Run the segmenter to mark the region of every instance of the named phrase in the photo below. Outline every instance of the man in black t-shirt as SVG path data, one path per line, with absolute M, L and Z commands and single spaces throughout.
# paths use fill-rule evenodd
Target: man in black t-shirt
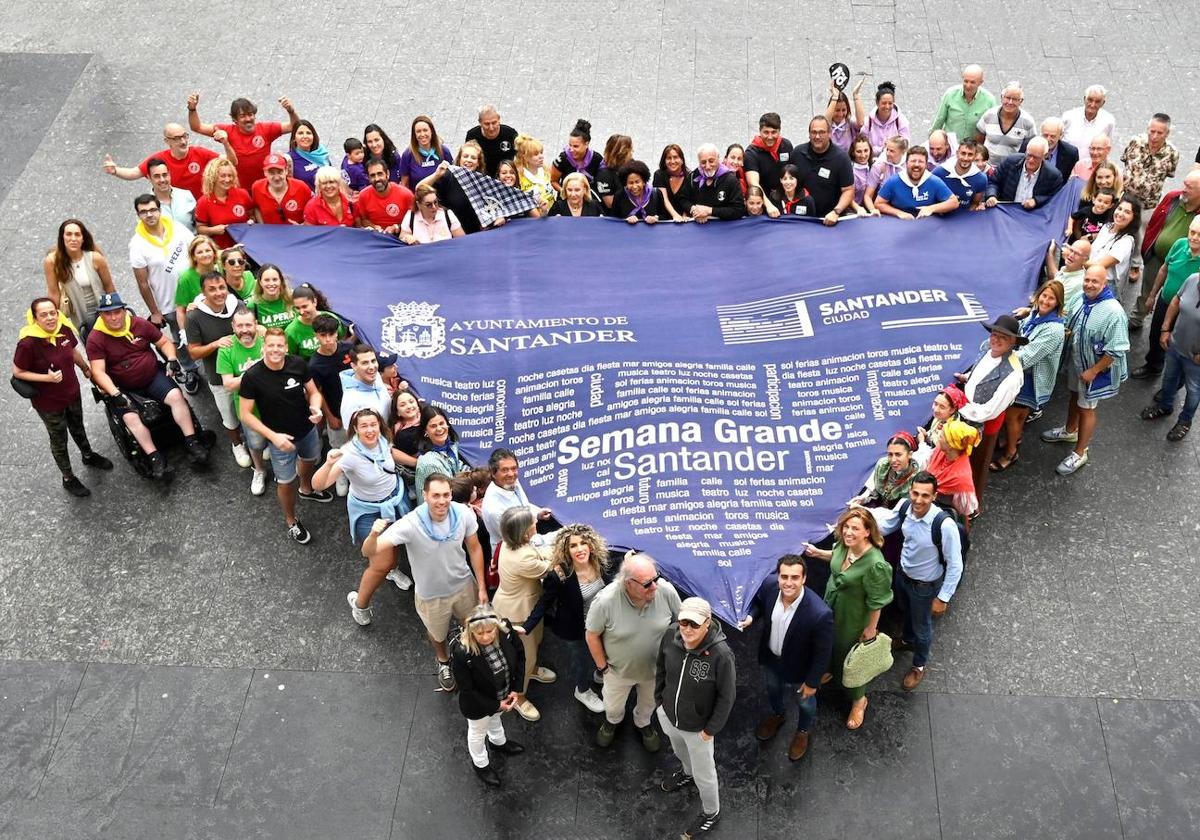
M 323 416 L 323 402 L 302 357 L 287 354 L 288 342 L 283 329 L 271 328 L 265 332 L 262 361 L 246 370 L 241 379 L 239 413 L 241 422 L 266 440 L 277 487 L 277 495 L 287 523 L 289 536 L 302 545 L 310 542 L 311 536 L 295 515 L 296 491 L 294 484 L 298 473 L 300 481 L 299 496 L 310 501 L 331 502 L 334 495 L 327 490 L 315 491 L 310 481 L 321 453 L 321 442 L 317 427 Z
M 792 161 L 800 170 L 803 186 L 813 198 L 816 213 L 823 217 L 824 224 L 831 226 L 836 224 L 841 214 L 849 208 L 853 199 L 854 181 L 852 164 L 848 155 L 831 141 L 829 120 L 823 116 L 814 116 L 809 124 L 809 142 L 797 147 Z
M 515 156 L 515 143 L 518 133 L 514 128 L 501 123 L 499 114 L 495 106 L 490 104 L 482 107 L 478 115 L 478 125 L 467 132 L 466 141 L 475 140 L 483 150 L 487 174 L 493 178 L 497 176 L 499 166 L 502 160 L 512 160 Z
M 779 177 L 783 166 L 791 162 L 793 148 L 791 142 L 781 136 L 781 119 L 778 113 L 766 112 L 759 119 L 759 132 L 744 150 L 744 170 L 748 187 L 760 186 L 764 193 L 764 204 L 766 213 L 773 217 L 778 216 L 780 212 L 771 201 L 770 197 L 779 187 Z

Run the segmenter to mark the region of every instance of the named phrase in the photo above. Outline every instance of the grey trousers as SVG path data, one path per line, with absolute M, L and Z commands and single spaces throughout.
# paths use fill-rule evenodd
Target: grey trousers
M 672 725 L 661 705 L 656 712 L 663 732 L 668 736 L 675 754 L 681 762 L 684 772 L 693 778 L 700 795 L 702 808 L 706 814 L 718 813 L 720 806 L 714 751 L 715 739 L 705 741 L 699 732 L 683 731 Z

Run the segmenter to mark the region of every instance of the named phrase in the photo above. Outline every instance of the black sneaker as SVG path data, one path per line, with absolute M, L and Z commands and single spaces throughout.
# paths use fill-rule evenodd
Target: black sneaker
M 491 749 L 506 756 L 512 756 L 521 754 L 525 752 L 523 745 L 510 739 L 501 744 L 497 744 L 488 739 L 487 742 Z
M 481 768 L 477 766 L 472 765 L 476 774 L 489 787 L 501 787 L 501 780 L 496 770 L 489 765 Z
M 149 454 L 149 458 L 151 470 L 151 477 L 156 480 L 162 480 L 166 477 L 169 467 L 165 457 L 162 452 L 157 450 Z
M 687 774 L 681 769 L 675 771 L 670 775 L 664 778 L 661 784 L 661 789 L 666 792 L 673 792 L 693 783 L 693 777 Z
M 91 495 L 90 490 L 80 482 L 78 478 L 73 475 L 63 477 L 62 481 L 63 487 L 69 493 L 78 498 L 87 497 Z
M 311 540 L 311 534 L 298 519 L 288 529 L 288 535 L 295 541 L 300 544 L 308 544 Z
M 198 393 L 200 389 L 201 381 L 198 370 L 189 370 L 184 372 L 181 384 L 184 391 L 189 395 L 194 395 Z
M 333 501 L 334 497 L 333 493 L 326 489 L 319 491 L 314 490 L 307 492 L 301 490 L 298 494 L 300 498 L 309 501 L 324 503 L 328 503 Z
M 197 436 L 193 435 L 185 438 L 185 449 L 190 463 L 194 466 L 203 466 L 208 464 L 209 460 L 209 449 L 204 446 Z
M 114 467 L 113 462 L 104 456 L 92 451 L 82 454 L 82 462 L 87 466 L 103 470 L 112 470 Z
M 699 815 L 690 825 L 684 835 L 685 838 L 692 838 L 711 830 L 719 820 L 720 816 L 720 812 L 718 811 L 712 814 L 707 814 L 702 811 Z

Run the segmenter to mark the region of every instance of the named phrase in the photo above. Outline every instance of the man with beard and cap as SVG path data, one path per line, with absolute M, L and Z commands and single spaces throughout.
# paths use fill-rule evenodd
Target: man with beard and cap
M 691 219 L 703 224 L 711 219 L 728 220 L 738 219 L 745 215 L 744 200 L 737 173 L 722 164 L 718 147 L 710 143 L 701 145 L 697 153 L 697 166 L 692 175 L 695 201 L 690 210 Z
M 913 146 L 907 152 L 905 169 L 889 178 L 881 188 L 874 201 L 875 206 L 882 214 L 904 219 L 923 218 L 934 215 L 951 213 L 959 207 L 959 199 L 942 180 L 927 170 L 927 151 L 922 146 Z
M 966 140 L 958 146 L 954 159 L 936 167 L 932 173 L 941 179 L 958 199 L 960 208 L 975 210 L 983 209 L 988 181 L 987 175 L 980 170 L 975 162 L 977 144 L 972 140 Z

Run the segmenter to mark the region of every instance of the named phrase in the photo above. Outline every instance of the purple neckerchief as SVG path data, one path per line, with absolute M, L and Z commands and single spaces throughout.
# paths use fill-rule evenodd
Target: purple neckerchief
M 581 164 L 577 163 L 572 156 L 569 146 L 563 149 L 564 159 L 574 168 L 576 172 L 583 174 L 590 180 L 593 178 L 587 170 L 593 157 L 593 152 L 589 147 Z
M 721 176 L 732 171 L 722 163 L 719 163 L 718 167 L 711 179 L 705 177 L 701 168 L 698 166 L 693 175 L 697 187 L 700 188 L 713 185 Z
M 641 202 L 639 203 L 636 197 L 631 194 L 627 188 L 624 191 L 626 196 L 633 205 L 633 209 L 630 215 L 645 217 L 648 205 L 652 195 L 652 189 L 649 185 L 645 185 L 643 189 Z

